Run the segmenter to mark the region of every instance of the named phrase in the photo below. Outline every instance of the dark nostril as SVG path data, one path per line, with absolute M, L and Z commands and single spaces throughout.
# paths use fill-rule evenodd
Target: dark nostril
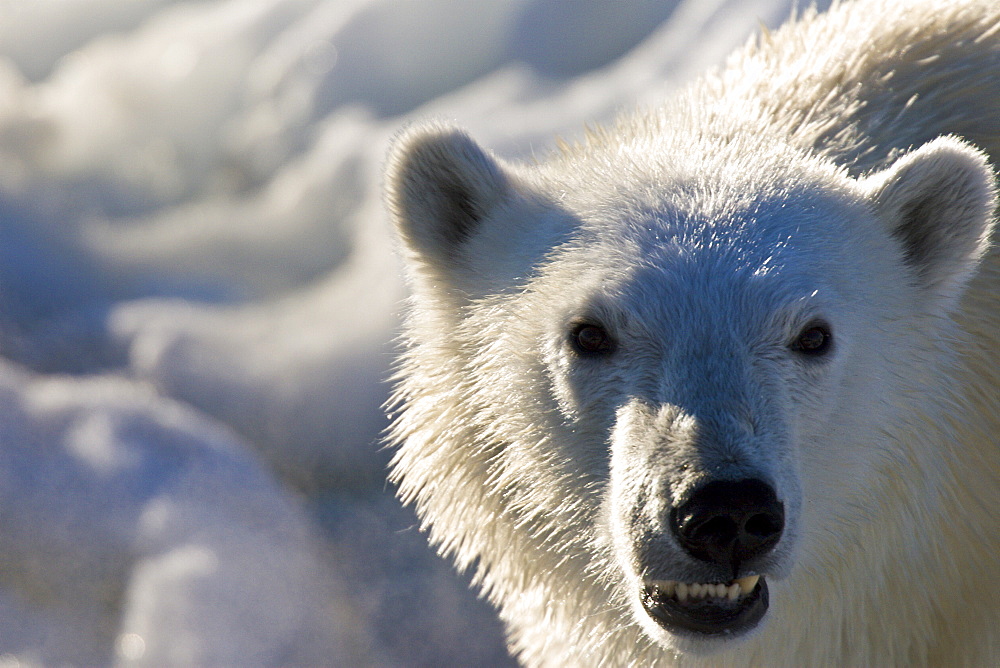
M 783 523 L 780 518 L 774 514 L 770 514 L 760 513 L 748 519 L 744 526 L 744 530 L 749 534 L 764 539 L 776 534 L 780 534 L 783 528 Z
M 770 485 L 756 478 L 738 481 L 712 481 L 697 489 L 687 501 L 671 511 L 671 526 L 681 546 L 696 559 L 730 567 L 736 573 L 740 564 L 765 553 L 774 547 L 780 538 L 784 525 L 783 508 Z
M 735 522 L 729 517 L 723 516 L 715 516 L 700 524 L 691 523 L 686 527 L 688 535 L 695 540 L 711 540 L 716 537 L 726 537 L 735 538 L 739 528 Z

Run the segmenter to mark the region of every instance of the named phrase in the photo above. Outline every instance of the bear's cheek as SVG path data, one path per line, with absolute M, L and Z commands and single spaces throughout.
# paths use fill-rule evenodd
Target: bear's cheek
M 543 352 L 543 360 L 548 380 L 547 390 L 554 399 L 560 416 L 566 425 L 589 439 L 597 439 L 604 448 L 614 423 L 615 412 L 624 399 L 625 380 L 617 367 L 611 363 L 590 361 L 577 359 L 571 352 L 553 346 Z

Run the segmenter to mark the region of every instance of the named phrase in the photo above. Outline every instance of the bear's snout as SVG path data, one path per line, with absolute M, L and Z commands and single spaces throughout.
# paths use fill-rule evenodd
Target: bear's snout
M 768 553 L 780 540 L 784 527 L 784 508 L 770 485 L 759 479 L 747 479 L 738 481 L 711 481 L 697 488 L 685 502 L 670 511 L 670 528 L 684 550 L 695 558 L 712 564 L 730 568 L 734 579 L 740 575 L 740 566 Z

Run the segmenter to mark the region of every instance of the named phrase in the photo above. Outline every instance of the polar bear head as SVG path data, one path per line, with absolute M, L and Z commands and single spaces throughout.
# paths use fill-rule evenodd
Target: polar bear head
M 462 566 L 471 565 L 502 608 L 540 597 L 547 615 L 574 617 L 579 629 L 594 615 L 617 615 L 619 626 L 638 625 L 649 640 L 676 651 L 710 651 L 765 624 L 775 608 L 813 595 L 789 585 L 796 571 L 822 575 L 845 549 L 843 527 L 876 497 L 886 463 L 900 458 L 893 430 L 928 403 L 927 375 L 949 330 L 948 315 L 986 247 L 995 202 L 991 169 L 982 153 L 954 138 L 939 138 L 860 177 L 773 137 L 665 137 L 649 132 L 623 144 L 599 135 L 537 166 L 508 165 L 451 127 L 433 126 L 411 130 L 398 139 L 390 160 L 386 189 L 413 291 L 400 384 L 394 476 L 431 528 L 431 537 Z

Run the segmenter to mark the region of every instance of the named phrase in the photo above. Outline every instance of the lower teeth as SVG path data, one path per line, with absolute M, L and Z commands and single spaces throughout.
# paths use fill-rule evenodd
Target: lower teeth
M 711 598 L 733 601 L 752 592 L 758 583 L 759 577 L 755 575 L 737 579 L 727 584 L 719 583 L 687 583 L 663 580 L 649 583 L 651 588 L 655 589 L 658 596 L 662 597 L 673 598 L 682 603 L 691 600 Z

